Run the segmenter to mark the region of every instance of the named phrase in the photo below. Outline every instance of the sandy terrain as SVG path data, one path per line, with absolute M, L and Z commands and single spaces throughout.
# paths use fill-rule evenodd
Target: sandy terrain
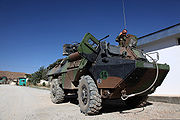
M 4 85 L 0 85 L 0 120 L 81 120 L 85 119 L 94 120 L 104 120 L 102 119 L 111 120 L 119 120 L 121 119 L 126 120 L 133 119 L 131 120 L 161 119 L 180 119 L 180 104 L 171 104 L 156 102 L 151 102 L 153 103 L 144 108 L 128 109 L 122 105 L 119 101 L 115 101 L 107 103 L 106 103 L 104 108 L 99 115 L 90 116 L 86 116 L 80 112 L 78 105 L 70 103 L 71 102 L 60 104 L 53 104 L 50 99 L 49 96 L 49 91 L 47 90 L 42 90 L 34 88 L 24 87 L 14 86 Z

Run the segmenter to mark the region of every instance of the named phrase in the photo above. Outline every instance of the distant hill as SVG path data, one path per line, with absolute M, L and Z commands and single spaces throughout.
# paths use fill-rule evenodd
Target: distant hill
M 24 77 L 26 73 L 27 75 L 27 73 L 16 72 L 4 71 L 0 71 L 0 77 L 6 76 L 8 79 L 15 79 L 20 77 Z

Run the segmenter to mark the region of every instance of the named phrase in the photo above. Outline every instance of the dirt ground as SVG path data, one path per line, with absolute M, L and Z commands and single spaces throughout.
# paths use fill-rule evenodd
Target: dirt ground
M 71 103 L 69 102 L 61 104 L 53 104 L 51 101 L 49 96 L 50 92 L 47 90 L 42 90 L 34 88 L 15 86 L 4 85 L 0 85 L 0 120 L 82 120 L 86 119 L 93 120 L 104 120 L 102 119 L 111 120 L 117 120 L 121 119 L 126 120 L 136 120 L 163 119 L 178 119 L 180 120 L 180 104 L 172 104 L 156 102 L 150 102 L 149 105 L 143 108 L 139 108 L 129 109 L 122 104 L 121 104 L 120 100 L 109 101 L 104 103 L 104 107 L 99 115 L 90 116 L 86 116 L 80 112 L 79 107 L 77 104 Z

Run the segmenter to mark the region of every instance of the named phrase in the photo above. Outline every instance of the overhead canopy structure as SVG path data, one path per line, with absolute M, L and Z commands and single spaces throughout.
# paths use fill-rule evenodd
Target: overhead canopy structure
M 179 76 L 180 62 L 180 23 L 177 24 L 150 34 L 143 36 L 138 39 L 138 44 L 137 42 L 138 48 L 142 49 L 146 52 L 158 52 L 160 57 L 159 61 L 157 62 L 162 63 L 166 63 L 170 65 L 170 70 L 161 87 L 159 87 L 155 93 L 156 94 L 161 94 L 176 95 L 180 95 L 180 86 L 179 88 L 180 83 Z
M 158 31 L 148 34 L 139 38 L 138 41 L 137 46 L 142 49 L 146 52 L 154 51 L 155 50 L 159 50 L 165 48 L 171 47 L 177 45 L 179 45 L 180 43 L 180 23 L 177 24 Z

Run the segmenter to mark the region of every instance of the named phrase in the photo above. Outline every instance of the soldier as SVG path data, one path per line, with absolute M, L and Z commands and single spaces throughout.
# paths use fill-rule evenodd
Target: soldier
M 127 34 L 127 30 L 126 29 L 122 29 L 124 30 L 116 37 L 116 42 L 118 42 L 120 44 L 118 45 L 124 47 L 126 42 L 126 38 L 129 37 L 125 34 Z

